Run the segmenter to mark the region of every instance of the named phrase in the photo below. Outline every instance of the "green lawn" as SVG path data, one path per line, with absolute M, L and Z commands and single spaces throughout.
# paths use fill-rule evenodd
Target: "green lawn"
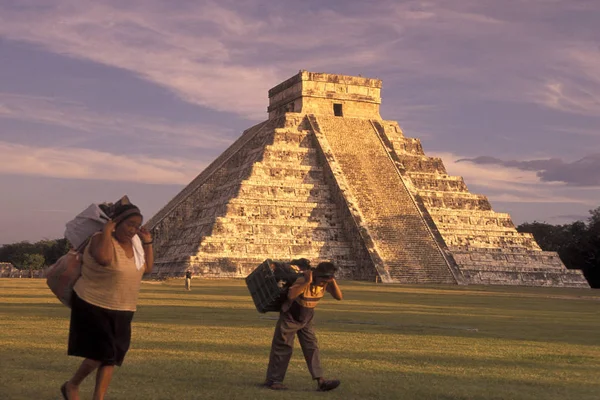
M 376 399 L 494 399 L 579 400 L 600 398 L 600 291 L 544 288 L 388 286 L 353 282 L 341 282 L 345 297 L 343 303 L 327 298 L 317 310 L 316 324 L 326 376 L 342 379 L 341 388 L 329 393 L 315 392 L 298 344 L 286 378 L 288 392 L 274 392 L 258 387 L 264 378 L 276 314 L 261 315 L 256 312 L 243 281 L 193 281 L 193 291 L 184 292 L 182 279 L 161 283 L 144 283 L 134 323 L 132 346 L 123 366 L 117 370 L 109 391 L 109 399 Z M 69 311 L 54 298 L 41 279 L 0 279 L 0 399 L 58 399 L 60 386 L 78 366 L 80 360 L 66 355 Z M 91 398 L 94 380 L 89 377 L 82 389 L 83 398 Z

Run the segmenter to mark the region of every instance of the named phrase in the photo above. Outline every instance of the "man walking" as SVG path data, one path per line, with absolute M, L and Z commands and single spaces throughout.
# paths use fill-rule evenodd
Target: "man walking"
M 187 270 L 185 276 L 185 289 L 188 291 L 192 290 L 191 289 L 191 284 L 192 274 L 191 270 Z
M 316 268 L 305 271 L 303 277 L 298 278 L 288 291 L 288 297 L 282 308 L 276 327 L 272 343 L 265 387 L 274 390 L 286 390 L 283 382 L 292 353 L 295 338 L 297 334 L 311 376 L 317 383 L 317 391 L 328 391 L 337 388 L 340 384 L 340 380 L 324 380 L 322 371 L 318 344 L 313 325 L 314 309 L 327 290 L 335 300 L 342 300 L 342 293 L 334 277 L 337 268 L 332 262 L 322 262 Z

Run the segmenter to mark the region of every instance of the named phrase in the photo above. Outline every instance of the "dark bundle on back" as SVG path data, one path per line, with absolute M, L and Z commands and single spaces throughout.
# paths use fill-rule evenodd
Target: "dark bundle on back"
M 290 262 L 276 261 L 268 259 L 262 263 L 250 274 L 246 278 L 246 283 L 257 309 L 261 313 L 265 313 L 271 311 L 279 311 L 287 296 L 288 289 L 302 273 L 305 269 L 310 269 L 310 264 L 308 260 L 304 259 L 294 260 Z

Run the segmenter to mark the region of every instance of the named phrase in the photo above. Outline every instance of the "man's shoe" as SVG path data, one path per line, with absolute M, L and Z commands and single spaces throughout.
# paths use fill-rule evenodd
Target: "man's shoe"
M 283 384 L 284 383 L 267 381 L 264 385 L 267 388 L 273 390 L 285 390 L 289 389 Z
M 322 380 L 318 385 L 318 391 L 328 391 L 332 390 L 336 388 L 341 384 L 340 380 Z

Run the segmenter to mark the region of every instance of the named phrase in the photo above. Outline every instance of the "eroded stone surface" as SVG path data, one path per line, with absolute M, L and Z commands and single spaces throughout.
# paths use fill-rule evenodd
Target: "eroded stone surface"
M 531 235 L 517 232 L 508 214 L 494 212 L 486 196 L 470 193 L 462 178 L 448 175 L 441 159 L 426 156 L 418 139 L 405 137 L 397 122 L 382 120 L 379 114 L 381 80 L 302 71 L 270 91 L 269 119 L 249 129 L 204 171 L 148 222 L 154 233 L 157 255 L 153 275 L 181 276 L 188 267 L 203 277 L 244 277 L 266 258 L 279 259 L 308 258 L 314 262 L 331 260 L 341 266 L 340 277 L 372 280 L 379 276 L 384 282 L 486 284 L 589 287 L 582 274 L 565 268 L 556 253 L 542 251 Z

